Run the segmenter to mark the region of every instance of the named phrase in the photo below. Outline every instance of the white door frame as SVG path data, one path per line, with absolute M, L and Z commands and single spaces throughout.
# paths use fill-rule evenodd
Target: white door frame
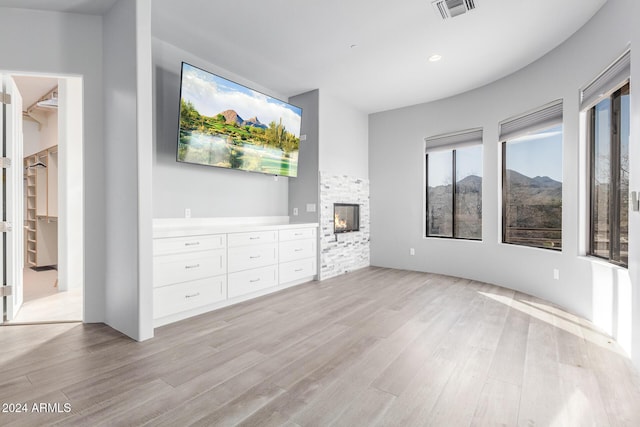
M 59 248 L 58 269 L 60 289 L 67 290 L 84 287 L 85 274 L 84 267 L 84 175 L 83 162 L 84 158 L 83 149 L 83 82 L 81 77 L 67 77 L 59 79 L 58 91 L 60 102 L 58 112 L 58 139 L 65 142 L 59 145 L 59 185 L 64 191 L 59 192 L 59 203 L 58 242 Z M 84 311 L 87 307 L 86 300 L 86 292 L 83 292 L 83 320 L 87 317 Z
M 84 288 L 85 276 L 84 243 L 85 239 L 84 220 L 84 137 L 83 78 L 79 76 L 70 76 L 54 74 L 15 72 L 0 70 L 0 74 L 15 75 L 25 75 L 57 78 L 59 98 L 58 117 L 58 135 L 59 147 L 58 153 L 59 171 L 59 179 L 58 208 L 59 212 L 58 231 L 58 285 L 60 290 L 68 290 L 76 288 Z M 19 181 L 13 185 L 14 194 L 18 194 L 21 202 L 24 189 L 21 176 Z M 19 227 L 21 240 L 24 214 L 21 207 L 14 230 Z M 82 320 L 86 319 L 87 295 L 83 290 L 83 309 Z M 23 158 L 14 159 L 15 166 L 22 170 Z M 21 250 L 15 257 L 23 262 L 23 254 Z M 22 269 L 18 273 L 22 280 Z
M 23 256 L 24 235 L 23 226 L 24 222 L 23 205 L 23 163 L 22 98 L 11 76 L 7 74 L 0 74 L 0 79 L 2 83 L 2 91 L 5 95 L 2 111 L 2 125 L 3 139 L 2 156 L 11 161 L 11 165 L 1 169 L 3 176 L 4 187 L 2 196 L 4 208 L 0 207 L 3 219 L 12 228 L 2 234 L 2 273 L 5 289 L 11 289 L 11 293 L 5 298 L 5 315 L 7 322 L 15 319 L 22 305 L 23 299 L 23 279 L 22 270 L 24 261 Z

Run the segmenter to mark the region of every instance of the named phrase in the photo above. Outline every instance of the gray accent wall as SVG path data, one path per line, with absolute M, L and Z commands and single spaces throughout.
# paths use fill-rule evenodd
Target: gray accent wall
M 318 176 L 319 160 L 319 90 L 314 90 L 290 98 L 289 102 L 303 109 L 301 135 L 306 135 L 306 140 L 300 141 L 298 177 L 289 179 L 288 199 L 289 207 L 288 213 L 292 222 L 302 223 L 307 222 L 318 223 L 319 211 L 319 180 Z M 313 204 L 317 207 L 314 212 L 307 212 L 307 204 Z M 294 216 L 294 208 L 298 208 L 298 215 Z
M 585 316 L 616 338 L 640 367 L 640 300 L 638 296 L 640 249 L 639 243 L 640 213 L 630 212 L 630 265 L 628 270 L 585 256 L 587 223 L 586 144 L 583 138 L 578 91 L 624 52 L 632 38 L 638 42 L 638 27 L 630 11 L 638 9 L 637 2 L 629 0 L 611 0 L 580 30 L 560 46 L 529 66 L 503 79 L 479 89 L 443 100 L 370 115 L 369 122 L 369 170 L 371 189 L 371 261 L 373 265 L 446 274 L 492 283 L 544 298 Z M 505 244 L 501 243 L 501 155 L 498 137 L 498 122 L 541 106 L 559 98 L 564 100 L 563 173 L 563 251 L 559 252 Z M 424 237 L 424 137 L 478 127 L 484 128 L 483 240 L 479 242 Z M 639 149 L 637 143 L 640 132 L 638 95 L 640 62 L 638 52 L 632 51 L 632 134 L 631 191 L 640 191 Z M 559 269 L 559 280 L 554 280 L 553 269 Z M 415 248 L 415 256 L 410 255 L 410 248 Z
M 183 61 L 280 99 L 285 98 L 239 76 L 233 74 L 201 59 L 183 49 L 153 38 L 154 87 L 155 107 L 154 113 L 155 129 L 155 143 L 153 155 L 153 218 L 175 218 L 184 217 L 186 207 L 190 209 L 192 217 L 238 217 L 261 216 L 286 216 L 288 208 L 288 178 L 235 170 L 176 162 L 176 153 L 178 128 L 181 63 Z

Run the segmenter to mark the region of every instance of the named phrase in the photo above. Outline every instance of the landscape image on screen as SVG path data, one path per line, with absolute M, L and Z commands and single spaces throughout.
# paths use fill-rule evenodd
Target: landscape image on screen
M 181 89 L 179 135 L 177 161 L 293 177 L 297 176 L 301 118 L 302 110 L 298 107 L 289 104 L 190 65 L 183 62 Z

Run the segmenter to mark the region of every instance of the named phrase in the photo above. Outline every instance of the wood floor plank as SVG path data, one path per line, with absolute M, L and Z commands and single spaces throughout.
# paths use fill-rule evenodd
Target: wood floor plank
M 582 367 L 561 363 L 559 366 L 559 373 L 562 395 L 564 404 L 563 409 L 569 422 L 575 425 L 586 426 L 605 426 L 610 424 L 601 396 L 597 380 L 593 372 Z
M 347 425 L 388 426 L 565 425 L 640 426 L 640 377 L 628 358 L 613 339 L 586 320 L 551 303 L 518 292 L 462 278 L 377 267 L 370 267 L 320 282 L 308 283 L 158 328 L 153 339 L 138 344 L 105 325 L 72 324 L 0 327 L 0 403 L 13 402 L 71 404 L 71 413 L 0 414 L 0 425 L 36 426 L 47 425 L 135 426 L 220 425 L 267 426 Z
M 518 425 L 570 425 L 564 405 L 559 375 L 559 366 L 557 350 L 557 343 L 554 328 L 551 324 L 533 318 L 529 325 L 527 352 L 525 362 Z
M 341 426 L 348 427 L 357 425 L 365 419 L 371 425 L 375 424 L 397 397 L 369 387 L 364 393 L 358 395 L 353 403 L 349 405 L 348 409 L 339 416 L 332 424 L 334 426 Z
M 224 405 L 215 411 L 201 418 L 192 425 L 195 426 L 208 427 L 214 425 L 235 425 L 248 417 L 270 401 L 276 398 L 285 391 L 281 388 L 269 383 L 263 383 L 252 388 L 232 401 Z
M 346 393 L 346 398 L 339 399 L 338 403 L 332 403 L 330 413 L 339 415 L 339 408 L 347 408 L 351 403 L 352 393 L 359 393 L 361 388 L 365 388 L 385 367 L 389 365 L 406 346 L 419 334 L 425 329 L 425 325 L 420 322 L 413 320 L 408 322 L 386 339 L 377 341 L 371 349 L 354 363 L 349 365 L 344 365 L 341 371 L 327 369 L 308 372 L 307 376 L 288 388 L 287 392 L 268 404 L 246 421 L 250 423 L 255 423 L 269 414 L 277 412 L 290 418 L 295 416 L 309 406 L 311 402 L 320 401 L 326 405 L 327 399 L 322 398 L 323 394 L 329 394 L 334 395 L 338 392 Z M 347 388 L 335 384 L 339 382 L 349 384 Z M 278 375 L 274 375 L 269 380 L 277 380 Z M 345 346 L 349 344 L 346 340 Z
M 426 424 L 439 397 L 457 367 L 456 363 L 443 359 L 432 359 L 417 369 L 402 393 L 394 400 L 375 425 L 392 427 L 397 426 L 422 426 Z
M 591 366 L 590 370 L 597 380 L 600 392 L 600 396 L 611 426 L 630 426 L 640 425 L 640 376 L 637 371 L 631 368 L 629 359 L 622 355 L 616 343 L 609 339 L 603 339 L 599 334 L 595 334 L 594 341 L 587 344 L 587 350 Z
M 24 404 L 27 409 L 27 413 L 0 413 L 0 425 L 4 426 L 22 426 L 29 427 L 46 425 L 50 425 L 67 417 L 69 415 L 65 412 L 64 404 L 70 402 L 61 391 L 55 391 L 44 394 L 38 394 L 34 393 L 31 398 L 20 400 L 8 400 L 8 402 Z M 41 403 L 54 405 L 49 409 L 48 407 L 42 408 Z
M 148 383 L 142 383 L 131 389 L 120 393 L 114 394 L 111 397 L 103 399 L 63 420 L 59 421 L 57 424 L 63 426 L 76 426 L 80 427 L 87 426 L 114 425 L 113 418 L 120 412 L 131 412 L 150 401 L 154 400 L 164 393 L 172 392 L 172 388 L 161 380 L 154 380 Z
M 170 372 L 182 366 L 196 363 L 212 356 L 216 352 L 211 348 L 186 346 L 177 348 L 151 356 L 142 360 L 131 363 L 105 373 L 101 376 L 78 382 L 61 390 L 70 398 L 81 405 L 88 405 L 108 399 L 113 396 L 135 388 L 137 384 L 150 382 L 163 376 L 165 372 Z
M 429 426 L 448 426 L 469 425 L 472 421 L 481 393 L 487 378 L 488 368 L 493 355 L 492 351 L 486 349 L 478 348 L 469 355 L 465 363 L 458 365 L 450 377 L 432 410 L 429 420 Z
M 407 386 L 412 378 L 422 365 L 428 362 L 443 337 L 448 331 L 459 317 L 459 313 L 443 311 L 432 319 L 433 323 L 423 331 L 421 335 L 411 342 L 402 352 L 373 382 L 372 386 L 380 390 L 394 395 L 399 396 Z
M 207 374 L 199 376 L 177 388 L 177 392 L 186 396 L 183 403 L 180 407 L 174 406 L 148 421 L 152 425 L 180 425 L 187 422 L 195 422 L 191 413 L 202 414 L 202 412 L 210 412 L 242 395 L 252 388 L 267 380 L 271 376 L 280 372 L 285 372 L 290 364 L 344 333 L 347 327 L 339 325 L 327 325 L 326 329 L 321 331 L 316 334 L 283 349 L 269 358 L 263 358 L 261 363 L 254 365 L 252 369 L 247 369 L 240 372 L 230 372 L 225 369 L 215 371 L 215 375 Z M 225 380 L 221 380 L 221 373 Z
M 516 308 L 510 307 L 505 323 L 505 326 L 499 340 L 489 372 L 489 377 L 494 380 L 520 386 L 522 385 L 527 347 L 529 325 L 530 317 Z
M 265 413 L 261 412 L 255 413 L 253 415 L 237 424 L 240 427 L 301 427 L 300 425 L 295 423 L 289 419 L 289 417 L 276 411 L 277 412 Z
M 519 385 L 488 378 L 480 394 L 476 408 L 471 422 L 471 426 L 483 427 L 484 426 L 517 426 L 521 388 Z

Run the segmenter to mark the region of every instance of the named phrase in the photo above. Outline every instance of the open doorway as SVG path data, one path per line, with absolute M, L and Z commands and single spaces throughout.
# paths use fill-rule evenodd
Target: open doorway
M 82 177 L 82 100 L 80 78 L 23 74 L 9 74 L 14 86 L 15 98 L 20 98 L 22 106 L 20 137 L 14 137 L 14 144 L 21 143 L 21 147 L 15 150 L 13 164 L 22 169 L 22 185 L 16 182 L 13 186 L 15 193 L 13 200 L 16 210 L 13 242 L 20 240 L 18 233 L 22 234 L 22 240 L 12 248 L 15 281 L 12 291 L 22 293 L 15 296 L 11 318 L 6 317 L 6 324 L 78 321 L 83 321 L 83 255 L 71 260 L 72 254 L 82 253 L 83 224 L 82 217 L 82 197 L 76 198 L 78 190 L 82 191 L 82 183 L 74 182 L 72 177 Z M 71 222 L 79 217 L 80 221 Z

